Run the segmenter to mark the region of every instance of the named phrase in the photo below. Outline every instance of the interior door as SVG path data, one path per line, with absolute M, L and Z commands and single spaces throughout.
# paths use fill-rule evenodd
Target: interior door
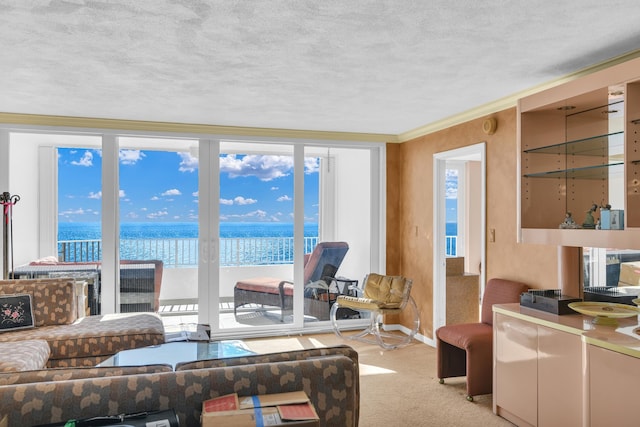
M 486 198 L 485 171 L 485 144 L 481 143 L 471 146 L 436 154 L 434 156 L 434 198 L 433 202 L 434 234 L 433 262 L 434 268 L 434 333 L 437 328 L 446 324 L 447 289 L 446 282 L 446 271 L 447 257 L 464 257 L 464 271 L 479 275 L 479 292 L 482 296 L 485 280 L 485 202 Z M 447 223 L 452 231 L 451 223 L 455 220 L 456 235 L 447 235 Z M 454 198 L 456 203 L 451 203 Z

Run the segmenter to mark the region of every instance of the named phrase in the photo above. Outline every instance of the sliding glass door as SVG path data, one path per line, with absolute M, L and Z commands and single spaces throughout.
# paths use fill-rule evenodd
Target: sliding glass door
M 205 137 L 130 135 L 86 130 L 82 132 L 9 132 L 12 193 L 20 193 L 22 200 L 15 209 L 16 263 L 27 264 L 50 257 L 57 263 L 88 264 L 100 271 L 102 282 L 95 312 L 154 311 L 175 323 L 209 323 L 216 336 L 266 334 L 272 330 L 330 327 L 328 313 L 336 293 L 344 291 L 345 284 L 354 284 L 371 271 L 384 272 L 384 174 L 384 145 L 216 138 Z M 329 294 L 309 290 L 308 262 L 319 242 L 344 242 L 349 246 L 346 254 L 320 277 L 330 289 Z M 19 167 L 26 164 L 38 164 L 38 168 Z

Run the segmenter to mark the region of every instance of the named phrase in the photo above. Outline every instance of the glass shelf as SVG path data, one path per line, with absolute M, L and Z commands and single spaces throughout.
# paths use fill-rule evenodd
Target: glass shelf
M 524 150 L 524 153 L 541 154 L 576 155 L 595 156 L 601 156 L 610 155 L 614 148 L 616 153 L 622 153 L 624 144 L 623 131 L 602 135 L 550 145 L 542 147 Z
M 610 170 L 611 167 L 623 165 L 623 162 L 618 162 L 602 165 L 592 166 L 562 170 L 551 171 L 527 174 L 522 175 L 526 178 L 556 178 L 579 179 L 590 179 L 597 180 L 608 179 Z

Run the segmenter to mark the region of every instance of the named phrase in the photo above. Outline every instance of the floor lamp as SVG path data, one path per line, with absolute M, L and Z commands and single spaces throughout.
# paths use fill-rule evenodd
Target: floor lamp
M 20 200 L 20 196 L 16 195 L 11 196 L 9 192 L 3 192 L 0 196 L 0 204 L 3 208 L 3 279 L 7 279 L 9 275 L 9 251 L 11 254 L 11 264 L 13 264 L 13 239 L 12 214 L 13 206 Z M 11 265 L 11 269 L 13 272 L 13 265 Z

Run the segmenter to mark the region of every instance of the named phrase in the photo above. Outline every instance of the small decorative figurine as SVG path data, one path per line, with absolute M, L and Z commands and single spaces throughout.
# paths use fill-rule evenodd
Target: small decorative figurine
M 598 208 L 597 204 L 593 204 L 589 211 L 586 212 L 586 216 L 584 221 L 582 225 L 583 228 L 590 229 L 595 229 L 595 220 L 593 216 L 594 211 L 595 213 Z
M 569 211 L 565 214 L 565 218 L 564 220 L 559 226 L 559 228 L 564 229 L 571 229 L 580 228 L 578 224 L 576 224 L 572 217 L 572 213 Z

